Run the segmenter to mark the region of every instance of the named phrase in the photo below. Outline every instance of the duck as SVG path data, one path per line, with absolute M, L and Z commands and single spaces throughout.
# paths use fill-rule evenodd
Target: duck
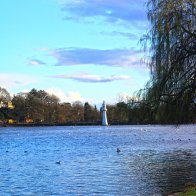
M 120 149 L 118 147 L 116 151 L 118 152 L 116 153 L 120 153 Z

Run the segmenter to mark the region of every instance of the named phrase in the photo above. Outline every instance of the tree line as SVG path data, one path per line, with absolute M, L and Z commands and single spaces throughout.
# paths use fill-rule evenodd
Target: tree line
M 0 109 L 0 117 L 2 120 L 7 118 L 11 118 L 20 123 L 26 122 L 37 123 L 60 123 L 83 122 L 95 122 L 100 121 L 100 111 L 97 110 L 96 106 L 92 106 L 87 101 L 84 105 L 78 101 L 71 104 L 69 103 L 60 103 L 58 96 L 48 94 L 46 91 L 33 89 L 27 93 L 20 93 L 16 95 L 11 99 L 6 99 L 11 97 L 6 89 L 0 88 L 0 102 L 7 102 L 12 101 L 14 108 L 10 110 L 7 106 Z
M 0 87 L 0 102 L 5 103 L 11 102 L 14 107 L 10 109 L 7 105 L 0 107 L 0 120 L 2 121 L 8 119 L 14 119 L 16 123 L 45 123 L 54 124 L 84 123 L 88 123 L 101 124 L 101 108 L 97 109 L 96 104 L 94 107 L 86 101 L 84 104 L 78 101 L 72 103 L 60 103 L 58 96 L 48 94 L 46 91 L 33 89 L 27 93 L 19 93 L 12 98 L 9 93 L 6 89 Z M 125 103 L 123 101 L 113 105 L 107 105 L 108 111 L 107 113 L 110 124 L 135 123 L 143 122 L 144 121 L 139 121 L 133 111 L 135 108 L 130 108 L 130 103 Z
M 84 104 L 78 101 L 72 103 L 61 103 L 57 96 L 48 94 L 46 91 L 33 89 L 27 93 L 20 93 L 15 95 L 12 99 L 9 93 L 6 89 L 0 87 L 0 102 L 7 103 L 11 101 L 14 107 L 10 109 L 10 108 L 6 106 L 0 107 L 0 121 L 6 121 L 6 119 L 13 119 L 17 123 L 37 123 L 60 124 L 73 124 L 82 123 L 101 124 L 101 108 L 97 109 L 96 105 L 94 106 L 86 102 Z M 176 122 L 176 118 L 180 118 L 175 116 L 173 118 L 168 118 L 168 115 L 160 117 L 162 118 L 157 118 L 154 108 L 143 100 L 138 97 L 128 98 L 117 103 L 112 105 L 107 105 L 107 113 L 109 124 L 141 124 L 164 123 L 181 123 L 180 121 Z M 190 118 L 185 122 L 182 123 L 190 123 L 194 122 L 195 118 Z M 176 109 L 173 110 L 176 116 Z
M 81 123 L 81 122 L 101 124 L 101 108 L 97 109 L 96 105 L 94 106 L 90 105 L 88 102 L 82 103 L 78 101 L 73 103 L 60 103 L 58 96 L 48 94 L 46 91 L 33 89 L 27 93 L 20 93 L 15 95 L 12 99 L 9 93 L 6 89 L 0 87 L 0 102 L 7 103 L 11 101 L 14 107 L 15 108 L 10 109 L 6 106 L 0 108 L 0 120 L 5 120 L 10 118 L 15 120 L 16 122 L 21 123 L 27 122 L 32 123 L 55 123 L 59 124 L 74 123 Z M 130 102 L 126 103 L 122 101 L 118 103 L 113 105 L 107 105 L 108 110 L 107 114 L 110 124 L 143 123 L 146 121 L 137 118 L 138 110 L 135 102 Z

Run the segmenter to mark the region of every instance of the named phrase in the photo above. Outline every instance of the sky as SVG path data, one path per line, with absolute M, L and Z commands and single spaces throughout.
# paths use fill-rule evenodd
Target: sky
M 104 100 L 111 104 L 119 101 L 119 97 L 125 96 L 133 96 L 136 91 L 144 87 L 150 76 L 148 67 L 144 63 L 144 53 L 139 42 L 140 38 L 148 31 L 149 26 L 146 15 L 145 0 L 27 0 L 1 0 L 0 13 L 0 25 L 1 29 L 0 42 L 0 86 L 7 89 L 12 95 L 22 92 L 27 92 L 34 88 L 38 90 L 44 90 L 51 94 L 55 94 L 60 98 L 62 102 L 87 101 L 92 104 L 96 104 L 100 103 Z

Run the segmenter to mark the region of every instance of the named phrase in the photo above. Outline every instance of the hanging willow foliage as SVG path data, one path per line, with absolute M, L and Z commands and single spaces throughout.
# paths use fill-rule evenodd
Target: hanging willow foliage
M 160 112 L 168 112 L 171 108 L 169 105 L 172 105 L 172 114 L 174 116 L 173 106 L 182 108 L 175 111 L 179 113 L 183 112 L 187 116 L 178 116 L 180 121 L 187 121 L 187 118 L 193 118 L 196 99 L 196 0 L 149 0 L 147 4 L 148 12 L 148 18 L 151 24 L 151 29 L 145 37 L 146 45 L 150 47 L 150 60 L 149 64 L 152 76 L 143 94 L 143 99 L 146 100 L 156 108 L 156 115 L 160 116 Z

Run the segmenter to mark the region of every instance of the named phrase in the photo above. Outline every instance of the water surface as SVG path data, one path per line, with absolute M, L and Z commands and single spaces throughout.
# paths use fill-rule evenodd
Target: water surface
M 127 195 L 136 196 L 163 195 L 180 190 L 189 182 L 196 182 L 196 126 L 192 125 L 186 126 L 147 126 L 115 126 L 103 127 L 99 126 L 79 127 L 31 127 L 27 128 L 17 127 L 0 127 L 0 196 L 15 195 L 109 195 Z M 116 148 L 120 148 L 121 152 L 117 153 Z

